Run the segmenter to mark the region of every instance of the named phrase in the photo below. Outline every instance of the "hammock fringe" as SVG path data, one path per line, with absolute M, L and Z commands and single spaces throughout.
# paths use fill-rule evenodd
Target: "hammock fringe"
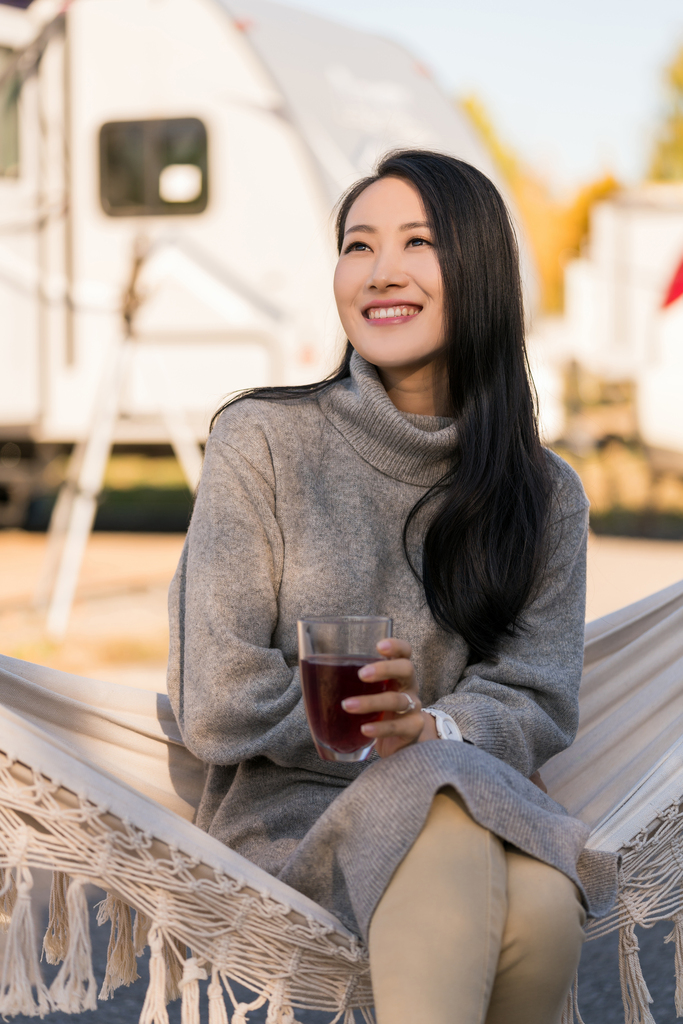
M 266 1024 L 297 1024 L 294 1006 L 328 1006 L 331 1024 L 355 1024 L 355 1010 L 366 1024 L 374 1024 L 367 954 L 360 944 L 331 945 L 326 927 L 313 919 L 289 919 L 290 908 L 236 878 L 220 875 L 196 877 L 197 859 L 168 846 L 166 858 L 151 854 L 152 837 L 127 822 L 112 830 L 106 820 L 106 810 L 81 798 L 64 817 L 52 800 L 58 786 L 35 771 L 33 784 L 18 786 L 0 757 L 0 913 L 9 924 L 0 989 L 0 1016 L 42 1016 L 54 1009 L 70 1014 L 97 1007 L 84 885 L 90 881 L 122 888 L 122 897 L 109 893 L 98 907 L 98 923 L 111 922 L 106 976 L 99 997 L 103 999 L 137 978 L 136 957 L 150 944 L 150 980 L 139 1024 L 168 1024 L 167 1001 L 182 996 L 181 1024 L 199 1024 L 199 982 L 207 980 L 208 964 L 213 963 L 208 990 L 209 1024 L 249 1024 L 252 1012 L 268 1003 Z M 683 807 L 679 801 L 660 812 L 658 819 L 624 848 L 618 907 L 607 918 L 589 925 L 588 939 L 620 928 L 620 972 L 626 1024 L 655 1024 L 649 1006 L 652 1000 L 641 970 L 635 927 L 670 919 L 674 927 L 665 941 L 676 944 L 676 1013 L 683 1011 L 683 857 L 678 850 L 683 834 Z M 63 963 L 49 992 L 42 980 L 31 913 L 32 879 L 29 867 L 53 865 L 49 925 L 42 945 L 47 960 Z M 563 1013 L 562 1024 L 582 1024 L 575 980 Z M 258 994 L 250 1003 L 239 1001 L 229 984 L 234 977 Z M 41 831 L 26 825 L 26 815 L 39 820 Z M 147 874 L 154 865 L 154 886 L 140 869 L 143 863 Z M 105 838 L 106 858 L 100 853 Z
M 253 1010 L 258 1009 L 264 1005 L 267 1001 L 267 996 L 259 996 L 250 1003 L 238 1002 L 234 994 L 229 981 L 224 972 L 221 971 L 221 977 L 232 1003 L 234 1010 L 231 1020 L 231 1024 L 249 1024 L 248 1019 L 248 1014 Z
M 207 990 L 209 1006 L 209 1020 L 208 1024 L 229 1024 L 223 993 L 223 989 L 218 968 L 214 965 L 212 966 L 211 981 Z
M 96 983 L 92 967 L 92 949 L 90 935 L 87 902 L 84 889 L 87 880 L 75 875 L 68 888 L 66 899 L 69 937 L 68 948 L 61 967 L 50 989 L 50 997 L 55 1009 L 68 1013 L 79 1013 L 85 1010 L 97 1010 Z
M 133 932 L 133 939 L 134 955 L 139 958 L 148 944 L 148 937 L 152 922 L 150 918 L 142 911 L 136 910 Z
M 165 935 L 163 945 L 163 955 L 166 966 L 165 1000 L 167 1004 L 180 998 L 181 992 L 180 987 L 183 975 L 183 967 L 185 960 L 186 944 L 174 938 L 170 938 Z
M 9 928 L 13 911 L 17 898 L 17 888 L 13 873 L 10 868 L 4 868 L 0 870 L 0 932 L 6 932 Z
M 31 907 L 30 893 L 33 883 L 31 872 L 27 867 L 21 865 L 16 868 L 17 882 L 17 896 L 9 927 L 0 987 L 0 1014 L 4 1017 L 19 1014 L 42 1017 L 52 1009 L 51 997 L 42 979 L 36 945 L 36 939 Z M 28 837 L 24 835 L 24 846 L 28 846 Z M 33 994 L 34 987 L 36 992 L 35 1000 Z
M 683 1016 L 683 912 L 679 912 L 673 919 L 673 929 L 671 933 L 665 937 L 665 943 L 675 942 L 675 976 L 676 980 L 675 995 L 675 1009 L 677 1018 Z
M 286 983 L 284 979 L 277 979 L 269 996 L 269 1002 L 265 1024 L 298 1024 L 295 1018 L 293 1009 L 289 1002 L 287 987 Z
M 164 952 L 164 938 L 161 928 L 154 922 L 149 931 L 150 958 L 149 963 L 149 970 L 150 980 L 138 1024 L 169 1024 L 166 1006 L 167 967 Z
M 110 920 L 111 929 L 107 952 L 107 960 L 105 977 L 97 999 L 104 1000 L 112 998 L 115 990 L 122 986 L 128 986 L 139 978 L 135 956 L 131 910 L 128 904 L 108 893 L 106 899 L 98 905 L 97 923 L 100 927 Z
M 199 980 L 207 980 L 207 973 L 199 964 L 198 958 L 190 957 L 184 961 L 183 974 L 179 986 L 182 998 L 181 1011 L 181 1024 L 200 1024 L 199 1001 Z
M 625 1014 L 625 1024 L 656 1024 L 648 1006 L 653 1001 L 646 984 L 639 959 L 639 946 L 635 931 L 635 922 L 631 919 L 619 929 L 619 963 L 622 997 Z
M 67 892 L 69 884 L 69 877 L 63 872 L 53 870 L 52 875 L 49 902 L 49 919 L 42 947 L 42 952 L 49 964 L 56 965 L 63 961 L 68 949 L 69 937 L 67 903 Z

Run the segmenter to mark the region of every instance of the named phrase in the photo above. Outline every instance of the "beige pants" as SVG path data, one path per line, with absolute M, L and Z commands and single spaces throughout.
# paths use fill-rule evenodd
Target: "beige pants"
M 575 885 L 562 873 L 504 844 L 493 834 L 473 821 L 452 789 L 437 794 L 422 832 L 397 870 L 374 913 L 369 934 L 370 961 L 378 1024 L 558 1024 L 579 961 L 585 916 Z

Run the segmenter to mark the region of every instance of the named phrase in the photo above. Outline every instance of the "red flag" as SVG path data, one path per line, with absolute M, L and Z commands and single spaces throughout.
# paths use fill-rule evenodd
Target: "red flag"
M 678 299 L 683 293 L 683 260 L 681 260 L 668 289 L 662 308 L 666 308 Z

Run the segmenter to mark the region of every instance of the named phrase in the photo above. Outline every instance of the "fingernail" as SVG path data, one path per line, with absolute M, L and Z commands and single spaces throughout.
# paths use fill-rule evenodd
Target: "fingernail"
M 358 673 L 359 678 L 366 680 L 373 678 L 374 674 L 374 669 L 371 665 L 367 665 L 360 669 Z
M 391 641 L 389 639 L 380 641 L 377 645 L 377 649 L 381 651 L 389 651 L 391 648 Z
M 363 724 L 360 730 L 363 734 L 367 736 L 371 736 L 375 735 L 375 726 L 371 724 Z
M 357 709 L 359 707 L 360 703 L 359 699 L 355 698 L 347 698 L 340 703 L 343 709 L 348 711 Z

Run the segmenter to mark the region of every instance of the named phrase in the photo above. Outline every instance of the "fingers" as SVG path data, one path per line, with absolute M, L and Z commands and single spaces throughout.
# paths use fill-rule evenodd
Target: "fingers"
M 362 667 L 358 673 L 360 680 L 367 682 L 393 681 L 397 688 L 376 694 L 363 694 L 345 699 L 342 703 L 343 710 L 352 714 L 386 713 L 382 720 L 361 724 L 361 732 L 370 739 L 376 740 L 376 751 L 383 757 L 388 756 L 405 746 L 418 742 L 424 730 L 424 720 L 418 695 L 413 666 L 410 660 L 413 651 L 407 641 L 391 638 L 378 642 L 377 649 L 383 659 Z M 414 710 L 409 710 L 408 696 L 414 704 Z
M 378 661 L 364 666 L 358 671 L 359 678 L 366 682 L 393 679 L 397 681 L 403 690 L 411 687 L 414 679 L 414 671 L 412 662 L 406 659 Z
M 392 712 L 402 715 L 411 707 L 407 699 L 408 691 L 404 689 L 398 691 L 393 690 L 382 693 L 351 697 L 342 701 L 342 708 L 347 712 L 353 714 L 366 714 L 378 712 Z M 415 692 L 410 691 L 409 695 L 415 704 L 416 710 L 421 707 L 419 699 Z
M 360 731 L 370 739 L 376 740 L 378 753 L 383 756 L 396 750 L 419 741 L 424 727 L 424 718 L 418 706 L 414 712 L 384 720 L 363 724 Z
M 406 711 L 407 703 L 405 694 L 409 692 L 411 697 L 419 707 L 413 666 L 410 660 L 411 648 L 407 642 L 395 639 L 387 639 L 377 644 L 378 651 L 387 655 L 386 660 L 377 661 L 364 666 L 358 672 L 359 679 L 363 682 L 382 682 L 390 680 L 396 685 L 390 690 L 380 693 L 366 695 L 361 693 L 342 702 L 344 710 L 353 714 L 366 714 L 376 712 L 388 712 L 401 713 Z
M 395 638 L 388 638 L 377 643 L 377 649 L 382 656 L 389 658 L 401 658 L 410 659 L 412 655 L 412 649 L 410 644 L 405 641 Z

